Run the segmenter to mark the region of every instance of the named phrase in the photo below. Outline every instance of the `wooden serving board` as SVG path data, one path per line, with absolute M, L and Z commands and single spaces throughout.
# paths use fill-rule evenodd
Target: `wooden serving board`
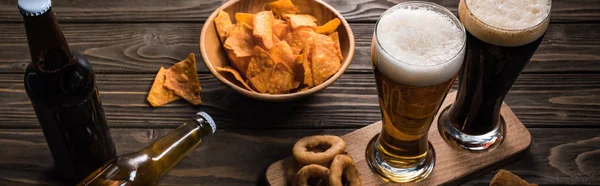
M 472 152 L 461 149 L 451 147 L 444 141 L 438 132 L 437 121 L 437 114 L 429 131 L 429 140 L 434 147 L 436 154 L 435 166 L 433 172 L 425 179 L 420 182 L 414 183 L 405 183 L 402 185 L 456 185 L 466 181 L 470 178 L 484 173 L 490 170 L 514 160 L 523 152 L 528 148 L 531 142 L 531 136 L 529 132 L 507 105 L 504 103 L 501 109 L 501 113 L 506 123 L 506 128 L 507 132 L 505 140 L 495 149 L 485 152 Z M 386 182 L 371 171 L 366 162 L 365 157 L 365 150 L 370 139 L 381 131 L 381 121 L 380 121 L 342 136 L 348 145 L 346 150 L 351 157 L 356 161 L 357 167 L 360 174 L 363 185 L 373 185 L 394 184 Z M 266 180 L 273 186 L 278 186 L 287 185 L 286 172 L 289 166 L 291 166 L 294 160 L 291 156 L 278 161 L 270 165 L 266 172 Z M 445 108 L 455 100 L 456 91 L 447 95 L 440 109 Z

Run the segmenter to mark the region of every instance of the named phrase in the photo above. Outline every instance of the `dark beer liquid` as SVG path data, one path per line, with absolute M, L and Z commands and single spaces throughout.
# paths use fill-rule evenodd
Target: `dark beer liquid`
M 25 89 L 32 104 L 54 160 L 55 168 L 65 182 L 76 183 L 116 155 L 115 148 L 111 138 L 96 86 L 93 71 L 89 63 L 84 57 L 71 52 L 57 24 L 51 9 L 46 14 L 34 17 L 24 16 L 24 20 L 32 59 L 26 70 L 24 80 Z
M 540 44 L 544 36 L 542 36 L 533 42 L 522 46 L 512 47 L 507 47 L 492 45 L 480 40 L 467 32 L 467 48 L 462 70 L 459 76 L 459 86 L 457 99 L 448 112 L 448 116 L 453 126 L 465 133 L 471 135 L 480 135 L 488 133 L 498 126 L 501 119 L 500 110 L 505 96 L 524 68 Z

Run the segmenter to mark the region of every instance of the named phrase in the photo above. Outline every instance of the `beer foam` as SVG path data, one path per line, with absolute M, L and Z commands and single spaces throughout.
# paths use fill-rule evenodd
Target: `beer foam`
M 551 8 L 551 0 L 461 0 L 459 4 L 459 16 L 466 29 L 474 36 L 482 40 L 495 45 L 504 46 L 520 46 L 534 41 L 543 35 L 547 28 L 549 20 L 548 18 Z
M 457 18 L 449 11 L 438 5 L 427 3 L 402 3 L 386 11 L 381 17 L 376 26 L 376 37 L 378 44 L 375 45 L 374 54 L 375 58 L 373 59 L 377 69 L 388 77 L 399 83 L 415 86 L 427 86 L 434 85 L 445 82 L 454 77 L 460 68 L 464 56 L 465 32 Z

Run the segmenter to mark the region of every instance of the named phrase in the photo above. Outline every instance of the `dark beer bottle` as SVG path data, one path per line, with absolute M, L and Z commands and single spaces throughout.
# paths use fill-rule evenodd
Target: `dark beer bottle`
M 22 14 L 32 61 L 26 68 L 24 80 L 24 87 L 31 102 L 54 160 L 54 166 L 65 182 L 76 183 L 101 166 L 107 161 L 116 156 L 115 148 L 108 128 L 96 86 L 94 74 L 89 62 L 81 55 L 72 53 L 58 25 L 49 0 L 18 0 L 19 12 Z
M 104 186 L 108 185 L 129 186 L 148 186 L 157 185 L 158 181 L 163 175 L 180 161 L 183 157 L 194 149 L 207 136 L 215 132 L 216 126 L 214 122 L 208 114 L 200 111 L 198 117 L 183 124 L 163 137 L 159 139 L 149 146 L 137 152 L 132 153 L 120 156 L 109 161 L 101 168 L 95 171 L 77 185 L 80 186 Z

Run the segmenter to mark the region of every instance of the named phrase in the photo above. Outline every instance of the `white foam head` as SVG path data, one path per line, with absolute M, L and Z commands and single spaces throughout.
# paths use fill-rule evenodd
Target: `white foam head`
M 465 27 L 469 32 L 478 38 L 492 44 L 503 46 L 518 46 L 527 44 L 539 38 L 546 31 L 549 20 L 548 18 L 551 10 L 551 0 L 462 0 L 459 4 L 459 16 Z
M 448 10 L 436 4 L 421 2 L 408 2 L 396 5 L 382 14 L 375 28 L 376 40 L 373 52 L 374 60 L 377 70 L 396 82 L 413 86 L 429 86 L 448 81 L 456 75 L 462 63 L 464 56 L 464 47 L 466 38 L 464 29 L 457 18 Z

